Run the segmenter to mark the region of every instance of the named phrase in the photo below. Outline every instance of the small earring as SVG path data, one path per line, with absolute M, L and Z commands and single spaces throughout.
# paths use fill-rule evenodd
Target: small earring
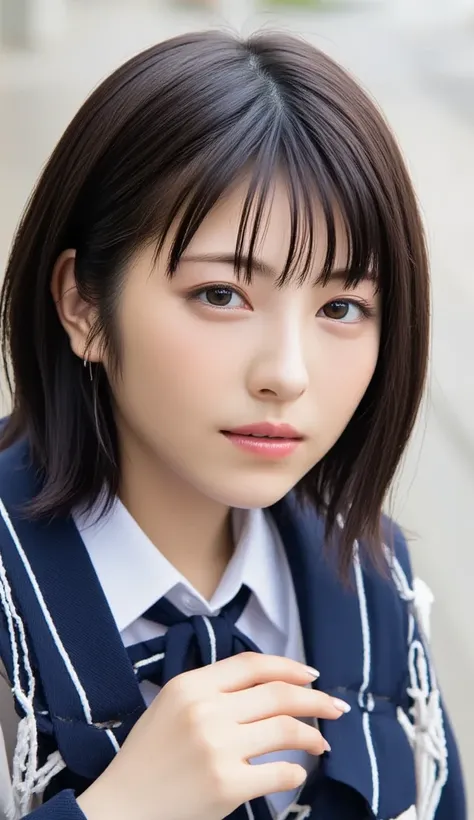
M 90 366 L 89 367 L 89 372 L 90 380 L 92 383 L 93 379 L 92 364 L 90 360 L 88 361 L 85 357 L 83 361 L 84 367 Z

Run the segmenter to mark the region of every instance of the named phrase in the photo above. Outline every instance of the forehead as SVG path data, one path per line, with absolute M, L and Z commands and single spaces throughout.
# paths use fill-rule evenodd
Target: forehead
M 301 212 L 297 214 L 296 237 L 288 184 L 283 176 L 277 176 L 265 197 L 258 223 L 252 255 L 279 272 L 284 268 L 292 241 L 305 244 L 304 232 L 311 228 L 313 234 L 312 267 L 315 276 L 319 275 L 324 265 L 328 244 L 327 220 L 315 188 L 311 204 L 311 226 L 305 224 L 308 215 Z M 203 255 L 211 253 L 232 254 L 239 240 L 242 219 L 249 191 L 249 181 L 245 178 L 225 194 L 205 218 L 189 244 L 187 251 L 190 255 Z M 336 236 L 336 250 L 334 266 L 345 268 L 349 251 L 347 234 L 340 211 L 335 207 L 333 212 Z M 257 199 L 254 198 L 242 246 L 243 255 L 248 253 L 257 214 Z

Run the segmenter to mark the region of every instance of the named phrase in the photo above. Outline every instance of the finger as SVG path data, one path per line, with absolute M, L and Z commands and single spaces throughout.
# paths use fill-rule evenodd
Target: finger
M 186 677 L 190 684 L 205 690 L 212 688 L 216 691 L 225 692 L 234 692 L 263 683 L 277 680 L 281 680 L 298 685 L 306 685 L 319 677 L 319 673 L 303 664 L 288 658 L 257 653 L 246 652 L 187 673 Z
M 331 697 L 323 692 L 307 688 L 283 681 L 271 681 L 273 682 L 258 685 L 251 688 L 228 694 L 228 706 L 229 712 L 238 723 L 248 723 L 280 715 L 288 715 L 296 717 L 335 719 L 350 711 L 350 707 L 346 702 Z
M 302 786 L 307 778 L 307 772 L 301 765 L 282 761 L 252 765 L 247 763 L 247 771 L 241 782 L 245 784 L 245 798 L 242 802 L 275 793 L 280 792 L 292 791 Z
M 330 750 L 329 745 L 318 729 L 290 716 L 284 715 L 241 726 L 238 733 L 239 743 L 241 738 L 244 759 L 248 760 L 265 754 L 287 750 L 302 750 L 314 755 L 320 755 Z

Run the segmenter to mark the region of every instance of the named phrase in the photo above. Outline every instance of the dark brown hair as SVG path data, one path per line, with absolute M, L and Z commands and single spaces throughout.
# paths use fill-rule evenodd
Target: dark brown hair
M 114 337 L 114 313 L 127 259 L 145 242 L 154 241 L 159 251 L 171 229 L 174 235 L 169 270 L 172 276 L 188 243 L 216 202 L 246 171 L 252 174 L 236 252 L 236 269 L 249 277 L 269 187 L 277 172 L 283 172 L 287 181 L 292 213 L 291 239 L 280 282 L 292 275 L 306 277 L 314 254 L 316 207 L 322 204 L 328 231 L 327 257 L 321 277 L 329 277 L 335 256 L 335 210 L 343 216 L 348 242 L 347 286 L 373 271 L 382 297 L 381 346 L 376 372 L 360 405 L 335 446 L 296 486 L 299 497 L 309 499 L 326 519 L 328 536 L 334 531 L 337 514 L 345 514 L 345 528 L 339 540 L 342 567 L 349 565 L 354 538 L 366 537 L 373 558 L 380 554 L 379 526 L 382 503 L 412 429 L 423 390 L 428 354 L 429 294 L 427 262 L 423 232 L 413 190 L 397 145 L 376 106 L 344 70 L 308 43 L 285 34 L 260 33 L 245 42 L 224 32 L 189 34 L 155 46 L 133 58 L 102 83 L 80 109 L 54 151 L 36 187 L 14 241 L 1 296 L 3 356 L 13 394 L 13 412 L 2 431 L 0 445 L 3 449 L 26 433 L 44 482 L 31 510 L 40 515 L 66 515 L 77 505 L 90 507 L 106 485 L 111 498 L 118 488 L 119 472 L 116 435 L 108 383 L 99 365 L 93 381 L 71 350 L 50 293 L 52 268 L 62 250 L 76 248 L 76 276 L 79 292 L 98 306 L 99 330 L 120 366 L 119 340 Z

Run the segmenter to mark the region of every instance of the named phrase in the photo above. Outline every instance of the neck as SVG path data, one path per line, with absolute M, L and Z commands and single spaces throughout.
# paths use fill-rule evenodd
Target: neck
M 147 536 L 166 558 L 194 587 L 208 601 L 215 591 L 232 555 L 233 547 L 230 512 L 229 508 L 204 496 L 152 457 L 140 445 L 122 446 L 121 461 L 121 480 L 119 495 L 122 502 Z

